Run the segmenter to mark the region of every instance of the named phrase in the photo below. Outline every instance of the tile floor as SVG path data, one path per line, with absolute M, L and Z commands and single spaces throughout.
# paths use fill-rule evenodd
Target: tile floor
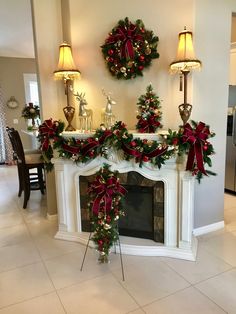
M 22 209 L 22 199 L 17 198 L 17 175 L 15 167 L 0 166 L 0 314 L 95 314 L 116 314 L 121 313 L 146 314 L 191 314 L 198 313 L 205 314 L 236 313 L 236 197 L 225 195 L 225 229 L 203 236 L 199 237 L 199 247 L 197 261 L 193 262 L 167 258 L 124 256 L 125 273 L 126 281 L 122 282 L 119 255 L 111 255 L 111 263 L 107 265 L 99 265 L 96 261 L 96 251 L 89 249 L 83 272 L 79 271 L 85 247 L 79 244 L 57 240 L 53 238 L 57 228 L 57 221 L 48 221 L 45 217 L 45 199 L 36 191 L 32 193 L 27 210 Z

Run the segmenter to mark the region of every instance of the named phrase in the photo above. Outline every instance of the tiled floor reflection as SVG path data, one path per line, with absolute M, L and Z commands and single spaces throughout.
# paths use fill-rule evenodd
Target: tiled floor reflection
M 53 236 L 57 229 L 57 221 L 50 221 L 45 218 L 46 206 L 46 198 L 37 191 L 33 192 L 27 210 L 22 209 L 22 199 L 17 197 L 18 182 L 15 166 L 0 166 L 0 306 L 0 314 L 60 314 L 64 313 L 73 314 L 110 314 L 127 313 L 140 314 L 144 313 L 177 314 L 236 313 L 236 196 L 225 194 L 225 229 L 203 236 L 199 237 L 199 247 L 197 261 L 193 262 L 161 257 L 148 257 L 124 256 L 125 273 L 126 281 L 122 282 L 119 256 L 112 255 L 110 265 L 98 265 L 95 250 L 89 249 L 84 270 L 80 271 L 81 262 L 85 247 L 77 243 L 55 240 Z

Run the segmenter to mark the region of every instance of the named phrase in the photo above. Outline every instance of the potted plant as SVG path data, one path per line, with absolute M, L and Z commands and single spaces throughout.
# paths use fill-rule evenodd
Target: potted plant
M 22 117 L 24 117 L 26 119 L 31 119 L 32 121 L 32 128 L 33 130 L 37 129 L 36 125 L 35 124 L 35 119 L 39 117 L 40 117 L 40 111 L 39 106 L 35 105 L 32 105 L 34 104 L 30 102 L 28 105 L 26 105 L 22 111 Z

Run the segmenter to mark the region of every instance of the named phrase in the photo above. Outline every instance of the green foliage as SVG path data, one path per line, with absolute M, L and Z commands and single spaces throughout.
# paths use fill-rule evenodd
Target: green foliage
M 120 216 L 124 214 L 123 208 L 122 199 L 124 195 L 127 191 L 119 184 L 118 173 L 117 171 L 113 172 L 110 169 L 110 165 L 104 164 L 102 168 L 96 173 L 96 177 L 94 181 L 90 185 L 88 192 L 90 199 L 89 206 L 88 204 L 90 215 L 91 213 L 91 219 L 93 230 L 92 240 L 93 240 L 97 249 L 101 253 L 101 258 L 109 255 L 110 248 L 117 242 L 119 234 L 118 233 L 118 221 Z M 108 202 L 111 202 L 109 207 L 107 206 Z
M 212 167 L 212 161 L 210 157 L 215 153 L 213 146 L 208 140 L 216 135 L 209 131 L 209 126 L 201 122 L 198 123 L 194 121 L 192 121 L 183 126 L 181 126 L 177 132 L 170 130 L 166 140 L 166 143 L 174 148 L 177 152 L 179 156 L 184 155 L 188 155 L 188 158 L 192 157 L 193 161 L 190 168 L 186 168 L 186 170 L 191 171 L 193 175 L 195 175 L 199 183 L 203 176 L 204 175 L 216 175 L 213 171 L 205 170 L 204 167 L 205 163 L 208 167 Z M 197 146 L 202 156 L 203 165 L 203 169 L 199 168 L 200 161 L 196 154 Z M 206 171 L 204 174 L 202 170 Z
M 159 57 L 157 50 L 158 37 L 154 35 L 152 31 L 146 30 L 142 20 L 138 20 L 134 23 L 130 22 L 127 16 L 124 20 L 120 20 L 116 26 L 112 30 L 102 46 L 102 53 L 109 71 L 112 75 L 118 79 L 132 79 L 138 76 L 143 76 L 143 69 L 150 66 L 152 60 Z
M 35 105 L 32 104 L 34 103 L 29 103 L 29 105 L 27 105 L 23 108 L 22 113 L 22 117 L 24 117 L 26 119 L 34 119 L 38 117 L 40 117 L 40 111 L 39 106 Z
M 47 170 L 52 168 L 51 160 L 53 157 L 53 150 L 57 151 L 60 157 L 73 160 L 76 163 L 85 163 L 90 161 L 99 156 L 103 156 L 105 158 L 109 158 L 109 152 L 111 148 L 122 153 L 122 158 L 128 161 L 132 160 L 141 167 L 148 162 L 156 166 L 160 169 L 166 160 L 176 156 L 177 153 L 180 156 L 184 154 L 188 155 L 188 158 L 192 157 L 192 161 L 186 170 L 191 171 L 198 179 L 205 175 L 212 175 L 213 173 L 203 168 L 205 164 L 210 167 L 212 166 L 211 155 L 215 153 L 213 147 L 208 139 L 215 135 L 209 131 L 209 127 L 201 122 L 197 123 L 193 121 L 191 127 L 190 123 L 180 127 L 178 131 L 169 130 L 168 136 L 162 141 L 150 140 L 138 138 L 134 138 L 133 134 L 129 133 L 124 123 L 120 121 L 115 123 L 110 129 L 97 129 L 94 135 L 86 139 L 64 138 L 60 135 L 65 125 L 59 121 L 52 121 L 51 119 L 45 121 L 39 128 L 39 138 L 41 145 L 42 154 Z M 202 167 L 193 152 L 196 142 L 202 157 Z M 188 139 L 186 131 L 190 134 Z
M 141 133 L 155 133 L 158 129 L 162 127 L 161 123 L 160 123 L 162 116 L 161 107 L 159 98 L 153 90 L 153 88 L 151 84 L 147 86 L 146 90 L 146 94 L 140 96 L 138 100 L 137 107 L 138 105 L 138 114 L 137 116 L 138 122 L 136 125 L 136 129 Z

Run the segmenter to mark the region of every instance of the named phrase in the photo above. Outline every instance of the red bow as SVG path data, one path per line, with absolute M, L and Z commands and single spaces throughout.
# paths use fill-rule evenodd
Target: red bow
M 52 121 L 52 119 L 47 119 L 49 120 L 45 120 L 42 125 L 39 126 L 39 132 L 42 137 L 41 143 L 42 145 L 42 147 L 41 147 L 43 151 L 47 151 L 49 147 L 49 139 L 54 137 L 57 133 L 58 123 L 58 121 Z
M 116 34 L 112 34 L 107 40 L 107 44 L 115 43 L 118 41 L 122 41 L 121 52 L 121 57 L 125 58 L 128 60 L 133 60 L 135 55 L 134 52 L 133 43 L 134 41 L 138 41 L 143 42 L 144 40 L 142 35 L 138 34 L 137 33 L 137 29 L 135 25 L 131 23 L 128 27 L 122 26 L 117 27 L 116 32 Z
M 198 126 L 197 124 L 195 131 L 188 122 L 184 126 L 184 131 L 182 136 L 183 142 L 184 143 L 188 142 L 191 146 L 189 151 L 186 169 L 187 170 L 193 171 L 194 169 L 195 161 L 199 172 L 200 170 L 203 174 L 207 175 L 207 174 L 204 168 L 203 155 L 203 153 L 202 146 L 210 134 L 209 127 L 204 124 L 206 123 L 200 122 L 199 122 Z
M 155 120 L 155 116 L 151 115 L 147 120 L 145 120 L 141 118 L 138 124 L 138 125 L 140 128 L 140 133 L 154 133 L 156 129 L 160 126 L 160 122 Z
M 97 195 L 93 203 L 92 209 L 95 214 L 97 215 L 101 206 L 105 206 L 104 207 L 106 213 L 110 212 L 112 205 L 112 198 L 117 194 L 124 196 L 127 192 L 125 188 L 121 185 L 116 177 L 112 177 L 107 180 L 105 183 L 102 176 L 97 176 L 95 180 L 91 185 L 89 189 L 89 193 L 93 192 Z

